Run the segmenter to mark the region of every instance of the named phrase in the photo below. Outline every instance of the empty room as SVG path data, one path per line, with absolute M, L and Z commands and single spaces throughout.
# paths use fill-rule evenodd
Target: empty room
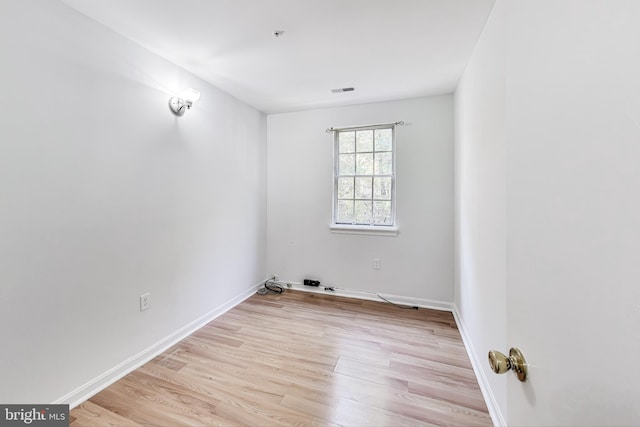
M 640 0 L 35 0 L 0 0 L 0 79 L 2 91 L 0 131 L 0 426 L 75 426 L 635 426 L 640 425 L 640 285 L 640 37 Z

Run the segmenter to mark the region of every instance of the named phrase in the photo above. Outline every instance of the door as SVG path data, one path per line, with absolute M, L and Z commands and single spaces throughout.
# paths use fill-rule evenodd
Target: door
M 640 260 L 640 25 L 640 1 L 511 1 L 508 15 L 507 104 L 507 334 L 509 345 L 520 347 L 529 363 L 529 381 L 522 383 L 508 373 L 508 425 L 640 425 Z

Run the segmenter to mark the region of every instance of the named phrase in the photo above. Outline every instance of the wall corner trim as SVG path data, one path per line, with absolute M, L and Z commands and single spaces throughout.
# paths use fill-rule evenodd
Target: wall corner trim
M 54 401 L 53 404 L 69 404 L 71 409 L 79 405 L 101 391 L 162 353 L 179 342 L 250 297 L 267 281 L 264 280 L 201 316 L 137 354 L 127 359 L 76 389 Z
M 467 333 L 467 330 L 458 309 L 457 304 L 452 304 L 452 312 L 470 360 L 483 396 L 488 408 L 489 414 L 493 422 L 494 426 L 507 426 L 503 415 L 499 407 L 484 371 L 481 367 L 483 363 L 489 363 L 484 359 L 480 359 Z

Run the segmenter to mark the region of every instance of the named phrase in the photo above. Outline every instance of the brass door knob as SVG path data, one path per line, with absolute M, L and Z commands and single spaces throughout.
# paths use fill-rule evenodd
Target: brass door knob
M 528 372 L 527 368 L 527 364 L 523 354 L 519 349 L 514 347 L 510 349 L 508 357 L 499 351 L 493 350 L 489 351 L 488 356 L 491 369 L 498 374 L 503 374 L 512 369 L 521 382 L 526 381 Z

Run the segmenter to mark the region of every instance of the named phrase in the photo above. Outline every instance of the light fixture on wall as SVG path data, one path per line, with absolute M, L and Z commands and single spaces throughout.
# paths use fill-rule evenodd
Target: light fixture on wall
M 191 88 L 182 91 L 176 96 L 169 98 L 169 107 L 173 114 L 179 117 L 183 115 L 187 109 L 190 109 L 194 103 L 198 101 L 200 97 L 200 92 Z

